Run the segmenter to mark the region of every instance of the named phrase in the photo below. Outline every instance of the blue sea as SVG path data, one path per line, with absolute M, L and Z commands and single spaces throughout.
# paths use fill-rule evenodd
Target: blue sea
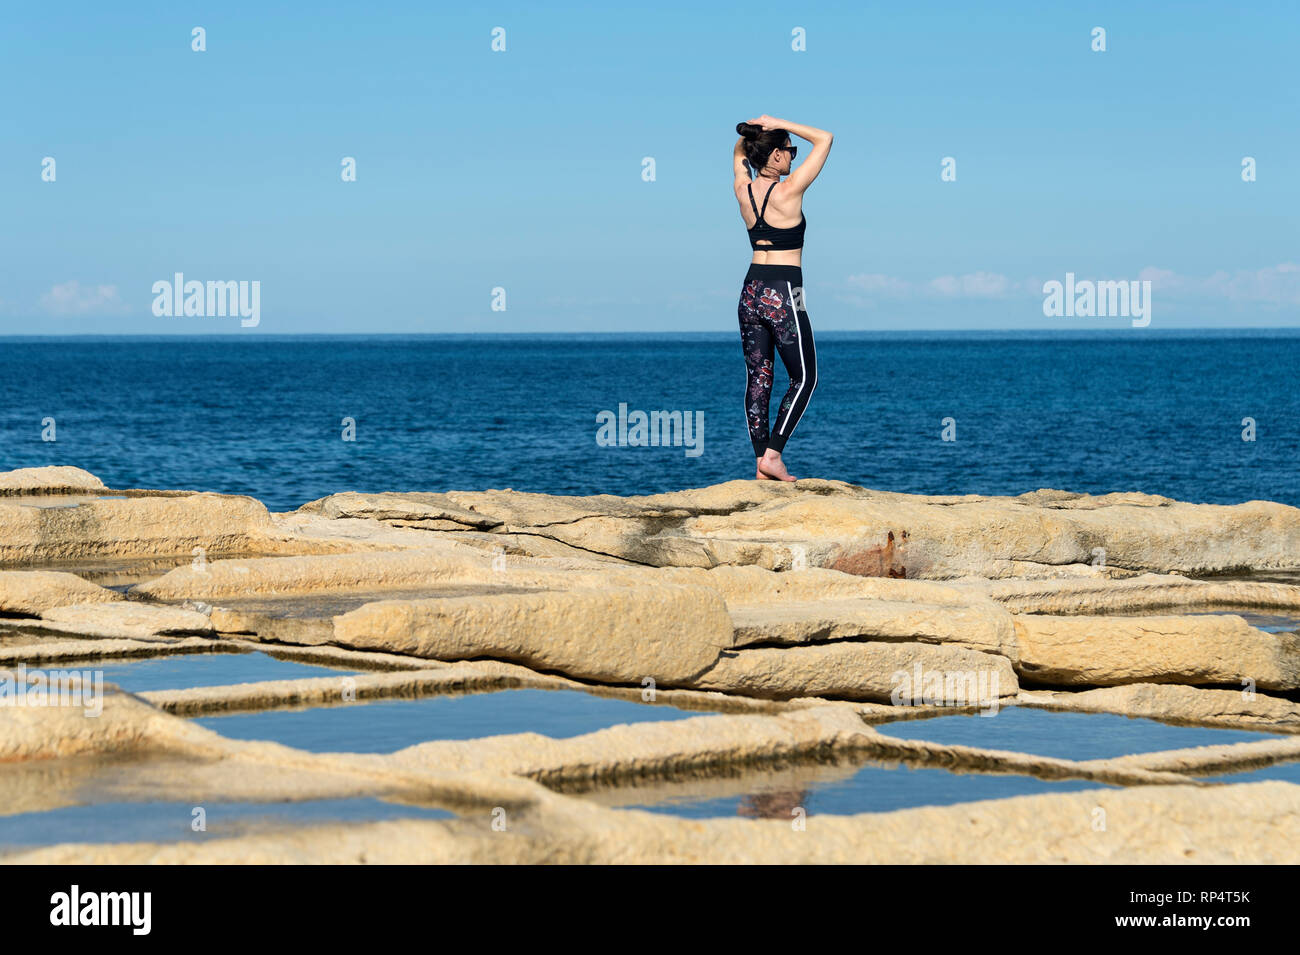
M 57 464 L 86 467 L 112 487 L 187 488 L 253 495 L 277 511 L 335 492 L 505 488 L 562 494 L 653 493 L 754 476 L 743 411 L 744 366 L 738 334 L 670 335 L 8 338 L 0 346 L 0 469 Z M 1092 333 L 818 333 L 819 382 L 807 413 L 785 451 L 791 473 L 907 492 L 1014 494 L 1045 487 L 1092 492 L 1139 490 L 1193 501 L 1227 503 L 1264 498 L 1300 506 L 1300 330 L 1164 331 L 1126 329 Z M 603 446 L 597 443 L 597 415 L 631 410 L 702 413 L 702 454 L 690 456 L 684 447 Z M 956 441 L 941 440 L 946 418 L 953 419 Z M 1242 440 L 1245 418 L 1254 419 L 1255 441 Z M 345 418 L 354 422 L 355 440 L 344 440 Z M 779 370 L 772 415 L 786 382 Z

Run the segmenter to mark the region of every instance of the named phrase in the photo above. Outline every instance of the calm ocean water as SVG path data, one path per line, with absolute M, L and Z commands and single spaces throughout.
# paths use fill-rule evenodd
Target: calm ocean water
M 84 466 L 113 487 L 175 487 L 251 494 L 280 511 L 339 490 L 437 490 L 503 487 L 551 493 L 652 493 L 754 475 L 742 409 L 744 366 L 737 334 L 607 336 L 5 339 L 0 346 L 0 469 L 57 464 Z M 1093 334 L 973 333 L 819 333 L 820 385 L 785 454 L 792 472 L 903 492 L 1014 494 L 1043 487 L 1094 492 L 1138 490 L 1196 501 L 1227 503 L 1263 498 L 1300 506 L 1300 331 L 1142 333 L 1125 331 Z M 595 416 L 622 403 L 630 409 L 703 412 L 703 454 L 688 457 L 683 447 L 600 447 Z M 945 417 L 956 419 L 956 442 L 940 440 Z M 56 442 L 41 440 L 44 418 L 54 418 Z M 342 441 L 343 418 L 354 418 L 356 441 Z M 1246 417 L 1256 421 L 1257 441 L 1241 440 Z

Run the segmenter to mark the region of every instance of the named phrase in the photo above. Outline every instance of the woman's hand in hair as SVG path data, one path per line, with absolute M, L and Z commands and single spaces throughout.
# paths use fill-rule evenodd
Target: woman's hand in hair
M 761 116 L 748 120 L 748 124 L 760 126 L 767 130 L 773 129 L 777 127 L 777 120 L 766 114 L 762 114 Z

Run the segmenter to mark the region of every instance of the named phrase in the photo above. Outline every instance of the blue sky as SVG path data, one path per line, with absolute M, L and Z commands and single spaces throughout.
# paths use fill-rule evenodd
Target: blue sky
M 1080 279 L 1153 280 L 1151 327 L 1300 325 L 1300 101 L 1294 46 L 1300 19 L 1297 3 L 973 3 L 495 4 L 479 9 L 433 3 L 164 3 L 5 5 L 0 70 L 8 96 L 0 189 L 0 334 L 676 331 L 734 330 L 736 299 L 750 253 L 730 185 L 734 123 L 763 112 L 833 130 L 837 139 L 825 171 L 806 197 L 805 287 L 816 329 L 1127 328 L 1127 318 L 1045 318 L 1041 284 L 1073 271 Z M 260 281 L 261 324 L 249 329 L 229 317 L 155 317 L 151 285 L 180 271 L 189 279 Z M 342 157 L 356 157 L 357 182 L 340 181 Z M 940 181 L 941 159 L 956 158 L 957 181 Z M 1257 182 L 1241 181 L 1244 156 L 1257 160 Z M 506 52 L 491 51 L 492 28 L 506 28 Z M 1091 50 L 1093 27 L 1106 29 L 1106 53 Z M 191 51 L 193 27 L 206 29 L 206 52 Z M 807 51 L 791 50 L 793 29 L 806 30 Z M 655 158 L 656 180 L 642 181 L 642 158 Z M 56 159 L 55 182 L 40 178 L 45 156 Z M 506 311 L 491 310 L 495 287 L 505 288 Z

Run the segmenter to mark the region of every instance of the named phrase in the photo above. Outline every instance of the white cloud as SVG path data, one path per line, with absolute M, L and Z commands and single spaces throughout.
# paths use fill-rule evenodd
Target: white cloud
M 1283 263 L 1254 270 L 1238 270 L 1231 273 L 1221 270 L 1203 278 L 1148 266 L 1139 273 L 1139 278 L 1151 280 L 1153 289 L 1172 293 L 1180 297 L 1195 297 L 1233 301 L 1291 305 L 1300 304 L 1300 265 L 1293 263 Z
M 1151 281 L 1153 289 L 1180 298 L 1290 305 L 1300 304 L 1300 264 L 1282 263 L 1254 270 L 1219 271 L 1205 277 L 1191 276 L 1149 265 L 1137 273 L 1136 279 Z M 1042 295 L 1043 280 L 1039 278 L 1013 279 L 999 273 L 978 271 L 959 275 L 944 275 L 917 282 L 879 273 L 853 274 L 846 279 L 843 300 L 862 304 L 879 299 L 1001 299 L 1022 295 Z M 1119 280 L 1133 276 L 1084 274 L 1076 272 L 1076 282 L 1086 280 Z M 1066 269 L 1060 275 L 1048 277 L 1062 282 Z
M 851 291 L 861 293 L 870 298 L 1003 298 L 1015 293 L 1036 291 L 1029 283 L 1013 281 L 1003 274 L 981 271 L 959 275 L 946 275 L 915 283 L 898 277 L 875 273 L 856 274 L 848 277 L 846 283 Z M 857 300 L 863 296 L 851 296 Z
M 1300 304 L 1300 267 L 1293 263 L 1283 263 L 1276 266 L 1250 271 L 1239 271 L 1230 276 L 1222 272 L 1216 273 L 1206 281 L 1209 288 L 1221 291 L 1226 297 L 1236 300 L 1256 301 L 1286 304 Z
M 895 277 L 873 273 L 848 276 L 847 284 L 853 288 L 870 294 L 888 297 L 905 297 L 910 294 L 911 286 L 907 281 Z
M 974 298 L 1000 298 L 1008 294 L 1012 286 L 1011 282 L 1005 275 L 981 271 L 958 276 L 941 276 L 931 280 L 929 284 L 930 290 L 936 294 L 945 297 Z
M 1161 269 L 1153 266 L 1148 266 L 1140 271 L 1138 275 L 1138 281 L 1147 280 L 1151 281 L 1153 289 L 1169 289 L 1174 287 L 1180 282 L 1180 277 L 1174 271 Z
M 115 285 L 99 285 L 83 288 L 78 280 L 74 280 L 55 285 L 40 297 L 40 306 L 46 313 L 57 316 L 70 316 L 100 314 L 120 314 L 127 310 Z

